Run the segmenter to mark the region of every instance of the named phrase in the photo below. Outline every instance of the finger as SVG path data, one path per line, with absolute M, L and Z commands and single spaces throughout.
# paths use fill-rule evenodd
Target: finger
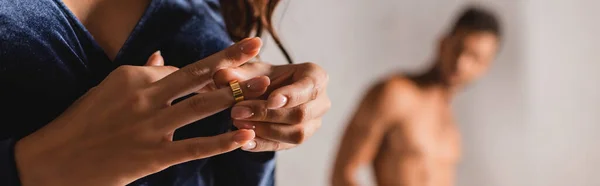
M 209 83 L 194 93 L 203 93 L 213 91 L 218 89 L 218 88 L 215 84 L 211 82 L 212 83 Z M 246 81 L 244 80 L 239 80 L 242 81 Z M 225 86 L 220 86 L 223 87 L 227 87 Z M 229 84 L 228 82 L 227 86 Z
M 311 121 L 301 124 L 291 125 L 272 123 L 263 122 L 243 121 L 235 120 L 234 124 L 237 128 L 244 129 L 253 129 L 256 133 L 256 135 L 262 138 L 273 141 L 294 144 L 300 144 L 304 142 L 308 137 L 312 136 L 321 125 L 321 120 L 315 120 Z
M 159 117 L 159 121 L 166 121 L 164 122 L 157 122 L 158 127 L 170 132 L 185 125 L 212 115 L 229 107 L 235 102 L 232 91 L 230 87 L 226 87 L 218 90 L 195 95 L 172 106 L 163 111 Z M 244 98 L 253 98 L 262 95 L 266 90 L 269 84 L 269 79 L 265 76 L 261 76 L 242 83 L 240 85 Z
M 287 143 L 283 143 L 264 139 L 257 137 L 255 139 L 250 142 L 249 143 L 249 144 L 253 144 L 253 146 L 244 146 L 240 149 L 251 152 L 260 152 L 277 151 L 286 150 L 294 147 L 298 145 L 296 145 Z
M 164 60 L 162 56 L 160 51 L 156 51 L 156 52 L 152 54 L 144 66 L 164 66 Z
M 157 81 L 178 70 L 178 68 L 171 66 L 164 66 L 164 60 L 162 56 L 160 51 L 157 51 L 151 55 L 146 63 L 143 68 L 146 72 L 143 74 L 147 75 L 147 79 L 148 85 Z
M 267 101 L 261 100 L 249 100 L 240 102 L 234 105 L 231 112 L 231 116 L 233 119 L 247 121 L 255 121 L 290 124 L 299 124 L 313 119 L 322 117 L 330 107 L 330 102 L 326 96 L 304 104 L 290 108 L 267 109 Z
M 244 81 L 251 78 L 268 74 L 269 69 L 269 64 L 263 63 L 252 62 L 248 62 L 241 66 L 232 68 L 226 68 L 218 71 L 214 74 L 213 79 L 217 87 L 227 86 L 229 81 L 235 80 Z
M 146 80 L 147 84 L 150 84 L 156 82 L 173 73 L 177 71 L 178 69 L 177 67 L 169 66 L 143 66 L 145 67 L 140 67 L 145 71 L 144 73 Z
M 301 77 L 296 80 L 291 84 L 280 88 L 275 90 L 269 95 L 268 102 L 268 108 L 274 109 L 275 108 L 287 107 L 288 108 L 296 106 L 307 102 L 315 99 L 320 96 L 321 92 L 325 88 L 327 84 L 328 78 L 327 74 L 316 65 L 311 63 L 307 63 L 302 65 L 300 70 L 301 72 L 300 74 L 296 74 L 293 76 Z
M 173 165 L 193 160 L 201 159 L 232 151 L 245 145 L 246 145 L 254 139 L 255 133 L 251 130 L 238 130 L 236 131 L 227 133 L 216 136 L 208 137 L 200 137 L 172 142 L 172 143 L 165 148 L 162 152 L 166 164 Z M 247 146 L 248 149 L 253 146 Z
M 285 86 L 275 90 L 270 95 L 268 99 L 268 108 L 274 109 L 279 108 L 287 108 L 296 106 L 315 99 L 318 93 L 318 87 L 316 87 L 312 79 L 307 77 L 290 85 Z
M 230 81 L 236 80 L 241 81 L 245 81 L 255 77 L 266 75 L 269 68 L 265 67 L 266 63 L 261 63 L 251 62 L 253 63 L 248 62 L 239 67 L 225 68 L 217 71 L 213 76 L 213 82 L 209 83 L 195 93 L 201 93 L 211 91 L 220 88 L 228 86 Z
M 258 38 L 252 38 L 250 39 L 246 39 L 236 44 L 206 58 L 186 66 L 174 73 L 155 83 L 153 87 L 158 97 L 170 102 L 176 99 L 194 92 L 201 89 L 205 85 L 212 82 L 212 78 L 215 72 L 223 68 L 236 67 L 248 61 L 257 55 L 263 42 Z

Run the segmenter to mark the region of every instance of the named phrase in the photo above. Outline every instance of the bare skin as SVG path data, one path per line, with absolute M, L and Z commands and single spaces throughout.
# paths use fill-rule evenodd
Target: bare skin
M 72 0 L 63 0 L 64 4 L 68 7 L 79 20 L 94 37 L 94 38 L 104 50 L 111 60 L 114 60 L 117 54 L 142 16 L 150 1 L 146 0 L 88 0 L 84 1 Z
M 377 185 L 388 186 L 453 186 L 455 181 L 455 167 L 459 160 L 461 154 L 460 135 L 453 117 L 451 109 L 451 99 L 456 91 L 464 85 L 482 75 L 487 69 L 496 52 L 497 40 L 495 35 L 484 32 L 461 32 L 443 39 L 440 45 L 439 60 L 430 70 L 425 73 L 414 76 L 406 76 L 400 75 L 390 78 L 375 86 L 367 93 L 346 130 L 337 157 L 332 182 L 336 186 L 348 186 L 357 185 L 354 179 L 357 169 L 366 164 L 373 165 Z M 450 52 L 457 43 L 462 44 L 463 49 L 458 53 Z

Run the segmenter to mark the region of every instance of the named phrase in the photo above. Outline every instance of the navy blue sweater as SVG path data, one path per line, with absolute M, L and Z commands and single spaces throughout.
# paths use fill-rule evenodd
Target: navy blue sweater
M 14 160 L 14 146 L 15 142 L 42 127 L 59 115 L 80 96 L 103 80 L 111 71 L 121 65 L 143 65 L 153 52 L 160 50 L 167 64 L 180 67 L 222 50 L 233 43 L 228 36 L 220 13 L 218 0 L 152 0 L 140 21 L 114 60 L 110 60 L 86 29 L 64 5 L 60 0 L 0 0 L 0 185 L 15 186 L 20 185 L 17 169 Z M 173 185 L 196 186 L 225 185 L 229 186 L 242 185 L 273 185 L 274 177 L 274 153 L 251 153 L 237 150 L 226 154 L 173 166 L 163 171 L 138 180 L 130 185 L 164 186 Z M 175 134 L 175 140 L 201 136 L 210 136 L 223 133 L 232 127 L 228 110 L 177 130 Z

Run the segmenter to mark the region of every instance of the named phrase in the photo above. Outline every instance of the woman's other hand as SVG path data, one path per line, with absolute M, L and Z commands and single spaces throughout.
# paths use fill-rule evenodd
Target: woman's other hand
M 130 66 L 122 66 L 111 73 L 105 80 L 82 96 L 62 114 L 49 124 L 17 142 L 15 149 L 15 154 L 22 185 L 85 185 L 89 186 L 100 185 L 125 185 L 147 175 L 160 171 L 170 166 L 227 152 L 245 145 L 256 137 L 253 130 L 240 130 L 212 137 L 201 137 L 177 141 L 172 140 L 174 130 L 181 127 L 214 114 L 231 106 L 234 102 L 231 89 L 227 87 L 195 95 L 176 104 L 172 104 L 173 100 L 197 91 L 207 84 L 212 83 L 214 73 L 220 69 L 239 66 L 257 55 L 262 43 L 259 38 L 245 40 L 213 55 L 180 69 L 163 65 L 163 60 L 158 53 L 151 56 L 147 65 L 142 67 Z M 268 77 L 261 76 L 241 82 L 245 98 L 257 97 L 265 92 L 270 82 Z
M 321 125 L 323 115 L 329 110 L 331 103 L 326 91 L 328 80 L 328 75 L 321 67 L 313 63 L 309 63 L 274 66 L 261 62 L 252 62 L 239 67 L 220 70 L 215 75 L 215 84 L 225 86 L 230 80 L 245 80 L 262 75 L 267 75 L 272 80 L 266 95 L 261 99 L 243 101 L 235 105 L 232 110 L 232 116 L 235 126 L 241 129 L 254 129 L 257 136 L 254 141 L 257 145 L 253 148 L 241 148 L 253 152 L 282 150 L 294 147 L 302 143 L 314 133 Z

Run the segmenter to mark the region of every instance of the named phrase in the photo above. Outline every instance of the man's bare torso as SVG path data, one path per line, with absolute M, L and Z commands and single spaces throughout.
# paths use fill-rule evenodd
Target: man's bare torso
M 409 107 L 402 110 L 410 110 L 411 113 L 404 113 L 401 122 L 392 123 L 386 132 L 381 145 L 378 150 L 373 164 L 378 185 L 387 186 L 395 185 L 422 186 L 450 186 L 454 184 L 455 166 L 460 156 L 460 137 L 452 116 L 448 101 L 433 90 L 424 89 L 409 80 L 401 78 L 395 78 L 389 81 L 405 81 L 397 94 L 409 94 L 404 96 L 413 98 L 405 101 L 410 102 Z

